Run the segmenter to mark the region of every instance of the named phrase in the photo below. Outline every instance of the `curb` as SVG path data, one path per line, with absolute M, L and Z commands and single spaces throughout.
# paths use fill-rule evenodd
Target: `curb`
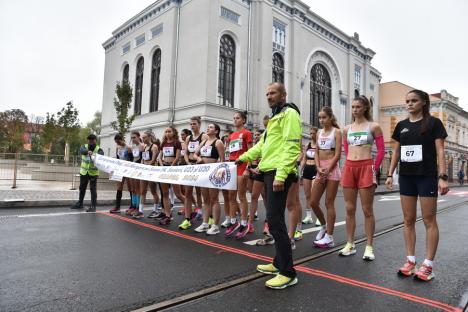
M 70 206 L 76 203 L 78 201 L 75 199 L 68 199 L 64 200 L 40 200 L 34 201 L 36 200 L 24 201 L 10 201 L 12 202 L 4 201 L 0 201 L 0 209 L 30 208 L 43 208 L 45 207 L 50 208 L 54 208 L 65 207 Z M 115 200 L 106 199 L 108 200 L 98 200 L 98 206 L 107 206 L 115 204 Z M 130 205 L 130 200 L 128 199 L 122 199 L 121 205 Z M 83 206 L 89 206 L 92 202 L 89 200 L 84 200 Z

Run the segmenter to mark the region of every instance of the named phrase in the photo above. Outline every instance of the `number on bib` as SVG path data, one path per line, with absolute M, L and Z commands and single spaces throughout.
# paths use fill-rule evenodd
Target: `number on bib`
M 401 146 L 401 161 L 404 162 L 420 162 L 423 160 L 422 151 L 422 145 L 404 145 L 406 146 Z

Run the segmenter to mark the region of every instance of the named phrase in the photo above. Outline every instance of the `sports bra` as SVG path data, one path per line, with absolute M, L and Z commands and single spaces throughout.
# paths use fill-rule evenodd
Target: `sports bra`
M 140 148 L 141 144 L 132 144 L 132 148 L 133 162 L 137 162 L 137 163 L 141 162 L 141 153 Z
M 372 146 L 374 139 L 370 127 L 371 123 L 369 122 L 366 130 L 362 130 L 354 132 L 351 128 L 352 125 L 349 125 L 347 135 L 347 141 L 349 145 L 356 146 L 361 146 L 368 145 Z
M 194 153 L 197 149 L 201 142 L 201 139 L 204 133 L 202 131 L 199 136 L 195 139 L 193 139 L 193 135 L 190 135 L 189 140 L 187 146 L 187 152 L 188 150 L 189 155 Z
M 309 160 L 314 160 L 315 158 L 316 148 L 312 148 L 311 146 L 311 142 L 310 141 L 307 147 L 306 154 L 306 159 Z
M 204 141 L 203 144 L 200 149 L 200 153 L 201 157 L 211 158 L 214 159 L 218 160 L 219 158 L 219 153 L 216 147 L 216 143 L 218 140 L 217 138 L 212 144 L 208 145 L 206 145 L 207 141 Z
M 150 146 L 149 144 L 149 149 L 146 148 L 148 147 L 146 144 L 144 151 L 142 153 L 142 157 L 143 161 L 149 161 L 151 160 L 153 155 L 152 148 L 153 144 L 151 144 Z
M 128 154 L 127 147 L 126 145 L 122 146 L 117 145 L 117 152 L 116 154 L 118 159 L 124 160 L 128 160 L 129 156 Z
M 320 150 L 335 150 L 336 145 L 335 134 L 335 128 L 334 126 L 331 132 L 328 136 L 323 136 L 323 129 L 320 129 L 318 133 L 317 145 Z

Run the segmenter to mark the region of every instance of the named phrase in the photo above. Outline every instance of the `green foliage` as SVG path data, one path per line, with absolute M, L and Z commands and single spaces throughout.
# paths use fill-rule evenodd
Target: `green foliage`
M 115 106 L 117 120 L 112 122 L 110 124 L 113 129 L 117 131 L 123 135 L 128 132 L 135 118 L 135 114 L 129 115 L 130 108 L 133 95 L 133 91 L 132 88 L 127 80 L 123 80 L 120 84 L 117 82 L 115 92 L 118 98 L 114 98 L 114 108 Z
M 40 139 L 41 145 L 43 149 L 44 150 L 49 153 L 50 152 L 53 145 L 58 141 L 60 137 L 60 133 L 55 115 L 55 114 L 50 115 L 47 111 L 46 119 Z
M 89 129 L 89 133 L 92 133 L 97 135 L 98 136 L 100 135 L 101 131 L 101 126 L 102 114 L 100 111 L 96 111 L 94 114 L 93 120 L 89 122 L 86 124 L 86 128 Z
M 66 143 L 69 143 L 72 139 L 74 137 L 78 136 L 79 131 L 80 127 L 78 116 L 78 110 L 73 106 L 72 102 L 68 102 L 65 107 L 61 108 L 63 109 L 57 113 L 57 124 L 59 128 Z
M 0 113 L 0 141 L 1 145 L 6 152 L 18 152 L 22 149 L 24 142 L 24 137 L 25 127 L 28 121 L 28 117 L 22 110 L 18 109 L 12 109 Z

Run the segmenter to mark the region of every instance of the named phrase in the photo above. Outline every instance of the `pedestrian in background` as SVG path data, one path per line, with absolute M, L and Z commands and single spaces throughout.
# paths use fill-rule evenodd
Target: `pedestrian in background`
M 98 169 L 95 165 L 93 159 L 90 157 L 94 154 L 104 155 L 103 150 L 97 144 L 97 138 L 94 134 L 90 134 L 87 138 L 88 143 L 80 147 L 79 152 L 81 156 L 80 176 L 79 197 L 79 201 L 70 208 L 75 209 L 83 209 L 83 202 L 88 184 L 88 182 L 90 183 L 91 201 L 91 206 L 85 212 L 95 212 L 97 203 L 97 179 L 99 175 Z

